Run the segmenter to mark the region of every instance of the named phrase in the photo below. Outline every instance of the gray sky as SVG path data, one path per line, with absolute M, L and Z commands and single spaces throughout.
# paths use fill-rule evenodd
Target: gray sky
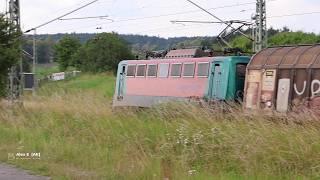
M 64 21 L 57 21 L 38 30 L 38 33 L 42 33 L 101 32 L 107 32 L 114 31 L 123 34 L 135 34 L 152 35 L 164 37 L 185 36 L 211 36 L 216 35 L 226 26 L 218 24 L 192 24 L 188 23 L 182 24 L 172 24 L 170 20 L 194 20 L 217 21 L 185 0 L 99 0 L 99 1 L 71 15 L 66 18 L 108 15 L 114 22 L 104 19 L 95 19 Z M 311 32 L 320 33 L 320 23 L 316 23 L 320 17 L 320 0 L 267 0 L 267 16 L 272 18 L 268 18 L 268 27 L 281 28 L 287 25 L 290 29 Z M 21 6 L 22 26 L 23 30 L 26 30 L 50 20 L 87 3 L 93 0 L 20 0 Z M 217 16 L 224 20 L 249 20 L 255 10 L 255 0 L 193 0 L 197 3 L 204 7 Z M 304 12 L 319 12 L 302 16 L 274 17 L 289 14 L 299 14 Z M 5 9 L 6 0 L 0 0 L 0 9 L 3 13 Z M 231 5 L 238 5 L 233 7 L 225 7 Z M 95 29 L 100 26 L 103 29 Z

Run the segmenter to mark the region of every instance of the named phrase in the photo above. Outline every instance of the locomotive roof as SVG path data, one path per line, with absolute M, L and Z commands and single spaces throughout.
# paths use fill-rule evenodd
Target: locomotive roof
M 163 63 L 177 63 L 194 62 L 210 62 L 216 60 L 229 60 L 238 59 L 249 58 L 246 56 L 219 56 L 215 57 L 209 57 L 191 58 L 186 58 L 168 59 L 160 59 L 142 60 L 127 60 L 126 62 L 129 64 L 144 64 Z
M 248 69 L 262 69 L 269 68 L 267 69 L 274 68 L 286 69 L 295 68 L 320 68 L 320 44 L 313 45 L 307 45 L 289 46 L 273 47 L 267 48 L 259 52 L 254 56 L 252 58 L 249 64 Z

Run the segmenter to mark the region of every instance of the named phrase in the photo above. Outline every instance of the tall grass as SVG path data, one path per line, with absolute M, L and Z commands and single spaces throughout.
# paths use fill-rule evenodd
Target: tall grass
M 310 113 L 285 115 L 244 112 L 240 107 L 236 106 L 232 108 L 210 107 L 201 107 L 196 104 L 177 103 L 162 105 L 147 109 L 112 109 L 110 96 L 99 91 L 94 91 L 90 88 L 64 89 L 69 86 L 77 86 L 78 82 L 84 83 L 85 79 L 93 78 L 95 76 L 85 76 L 73 81 L 61 83 L 57 86 L 50 84 L 40 92 L 39 96 L 26 98 L 24 108 L 18 107 L 10 108 L 0 105 L 0 160 L 21 166 L 42 174 L 51 176 L 55 179 L 160 179 L 164 178 L 175 179 L 313 179 L 320 178 L 320 121 Z M 14 152 L 29 152 L 41 152 L 41 160 L 8 160 L 7 153 Z

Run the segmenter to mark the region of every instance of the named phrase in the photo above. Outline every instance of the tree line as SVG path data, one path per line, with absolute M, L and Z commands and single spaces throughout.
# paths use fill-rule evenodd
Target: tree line
M 175 48 L 185 48 L 193 46 L 198 46 L 216 49 L 221 48 L 216 40 L 216 37 L 180 37 L 167 39 L 153 36 L 153 37 L 137 35 L 121 35 L 113 32 L 111 33 L 89 34 L 91 33 L 72 34 L 36 35 L 37 45 L 37 57 L 38 63 L 42 63 L 57 62 L 61 71 L 64 71 L 70 67 L 72 67 L 82 71 L 91 72 L 115 71 L 120 60 L 127 59 L 134 59 L 136 55 L 152 50 L 157 50 Z M 9 23 L 4 16 L 0 14 L 0 96 L 3 96 L 9 68 L 18 62 L 21 52 L 19 49 L 21 41 L 24 50 L 31 55 L 33 55 L 32 39 L 33 35 L 27 35 L 20 41 L 21 33 L 16 31 L 16 27 Z M 320 35 L 313 33 L 306 33 L 301 31 L 293 32 L 286 28 L 280 29 L 268 29 L 269 40 L 268 41 L 269 46 L 286 45 L 309 44 L 320 43 Z M 249 53 L 252 47 L 251 41 L 236 33 L 228 39 L 234 47 L 240 48 Z M 30 69 L 31 60 L 27 58 L 24 61 L 24 70 Z M 243 32 L 250 35 L 251 29 L 248 29 Z
M 20 33 L 21 32 L 17 31 L 16 27 L 11 24 L 4 16 L 4 15 L 0 14 L 0 96 L 4 96 L 5 94 L 5 90 L 9 68 L 16 64 L 18 62 L 19 58 L 20 51 L 19 48 L 19 41 Z
M 81 44 L 80 40 L 75 37 L 71 36 L 66 36 L 59 41 L 54 47 L 54 59 L 59 65 L 60 71 L 65 71 L 69 67 L 73 67 L 79 70 L 87 72 L 96 72 L 115 71 L 119 62 L 125 59 L 133 59 L 134 57 L 129 46 L 127 42 L 121 38 L 118 34 L 114 33 L 102 33 L 97 35 L 83 44 Z

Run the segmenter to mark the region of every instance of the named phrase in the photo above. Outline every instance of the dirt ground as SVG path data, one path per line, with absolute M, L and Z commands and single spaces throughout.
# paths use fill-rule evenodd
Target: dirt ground
M 4 164 L 0 164 L 0 180 L 49 180 L 52 178 L 42 176 L 32 175 L 31 176 L 30 172 L 20 169 L 16 168 L 13 166 Z

